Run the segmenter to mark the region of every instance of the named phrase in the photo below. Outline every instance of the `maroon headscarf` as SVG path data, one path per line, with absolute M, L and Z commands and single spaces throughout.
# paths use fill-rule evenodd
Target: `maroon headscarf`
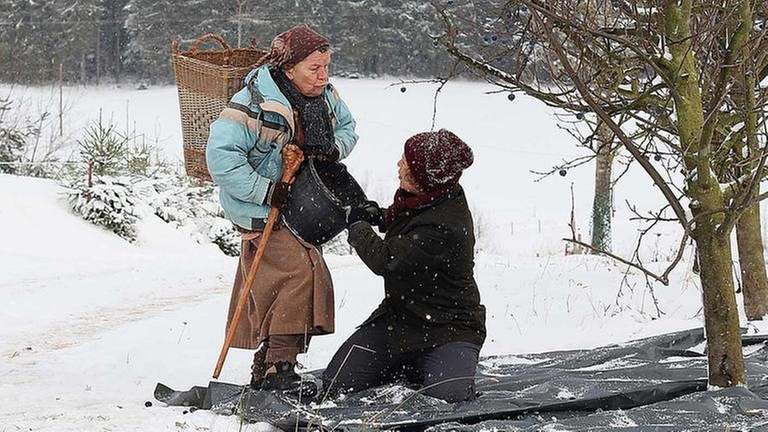
M 326 48 L 330 47 L 328 39 L 303 24 L 291 28 L 275 37 L 272 42 L 270 52 L 267 58 L 266 62 L 278 67 L 289 69 L 299 63 L 315 51 L 322 48 Z

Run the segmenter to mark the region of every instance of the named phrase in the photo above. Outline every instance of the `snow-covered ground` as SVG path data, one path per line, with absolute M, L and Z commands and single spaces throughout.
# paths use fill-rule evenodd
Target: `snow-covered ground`
M 145 407 L 158 380 L 180 390 L 208 383 L 221 345 L 235 259 L 222 255 L 214 245 L 200 245 L 154 216 L 141 220 L 138 241 L 132 245 L 69 212 L 62 188 L 51 181 L 0 175 L 0 410 L 0 431 L 223 431 L 256 430 L 264 426 L 240 424 L 239 419 L 169 407 Z M 450 83 L 440 95 L 435 126 L 450 128 L 475 148 L 475 162 L 462 179 L 480 229 L 476 274 L 488 315 L 488 336 L 482 355 L 530 353 L 558 349 L 587 348 L 701 325 L 699 283 L 690 269 L 690 253 L 673 274 L 670 286 L 653 285 L 661 317 L 641 274 L 605 258 L 586 255 L 564 256 L 561 238 L 570 236 L 570 191 L 572 183 L 576 199 L 576 223 L 587 239 L 593 175 L 589 166 L 537 182 L 529 170 L 545 170 L 567 158 L 582 154 L 569 135 L 557 128 L 551 110 L 523 96 L 510 103 L 505 94 L 486 94 L 492 88 L 481 83 Z M 427 85 L 389 86 L 394 80 L 336 80 L 337 85 L 356 117 L 361 141 L 346 164 L 372 198 L 388 205 L 396 183 L 396 164 L 406 137 L 431 128 L 433 88 Z M 182 147 L 175 87 L 139 91 L 125 88 L 65 88 L 64 97 L 72 107 L 65 114 L 65 132 L 75 137 L 88 122 L 102 115 L 152 138 L 171 160 L 180 160 Z M 337 310 L 337 333 L 314 339 L 309 353 L 299 359 L 309 369 L 323 368 L 339 345 L 382 299 L 382 283 L 354 256 L 329 256 L 328 261 L 334 278 Z M 661 200 L 641 175 L 631 172 L 617 189 L 613 249 L 626 257 L 632 253 L 639 226 L 627 221 L 626 199 L 646 209 Z M 661 272 L 665 260 L 679 240 L 673 225 L 653 235 L 642 251 L 649 267 Z M 251 353 L 231 349 L 221 377 L 226 382 L 247 382 Z M 53 94 L 50 88 L 0 87 L 0 92 L 26 99 L 28 110 L 53 104 L 36 102 Z

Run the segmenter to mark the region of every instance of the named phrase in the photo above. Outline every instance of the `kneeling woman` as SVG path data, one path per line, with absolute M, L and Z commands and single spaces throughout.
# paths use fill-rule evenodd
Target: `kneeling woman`
M 376 274 L 384 278 L 385 298 L 377 309 L 337 351 L 323 375 L 325 392 L 332 396 L 403 380 L 419 385 L 423 394 L 452 402 L 475 399 L 474 378 L 480 350 L 485 338 L 485 312 L 474 277 L 474 238 L 472 217 L 462 188 L 458 183 L 461 173 L 473 163 L 472 149 L 452 132 L 442 129 L 437 132 L 420 133 L 406 140 L 403 157 L 398 163 L 400 184 L 392 206 L 382 211 L 374 201 L 351 209 L 348 216 L 349 242 L 367 266 Z M 384 240 L 373 231 L 371 224 L 387 229 Z

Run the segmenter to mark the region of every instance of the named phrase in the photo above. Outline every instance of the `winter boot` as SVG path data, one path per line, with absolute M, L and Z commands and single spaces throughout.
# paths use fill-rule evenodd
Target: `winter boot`
M 278 361 L 267 369 L 264 377 L 261 382 L 261 390 L 269 391 L 274 390 L 282 391 L 295 396 L 301 396 L 302 400 L 313 398 L 317 393 L 317 386 L 313 381 L 303 380 L 301 376 L 295 372 L 295 364 L 285 361 Z
M 266 363 L 265 362 L 268 345 L 266 342 L 262 342 L 258 347 L 254 354 L 253 363 L 251 367 L 252 372 L 251 377 L 250 385 L 252 389 L 260 389 L 267 369 Z

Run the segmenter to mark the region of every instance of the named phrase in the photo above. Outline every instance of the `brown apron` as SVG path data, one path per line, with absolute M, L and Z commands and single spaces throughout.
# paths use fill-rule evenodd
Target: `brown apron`
M 283 228 L 272 232 L 260 264 L 246 307 L 240 320 L 231 346 L 236 348 L 255 349 L 265 339 L 272 335 L 320 335 L 334 332 L 334 298 L 331 276 L 320 251 L 315 247 L 299 239 L 287 229 Z M 261 233 L 249 232 L 243 236 L 241 255 L 231 297 L 227 325 L 228 329 L 242 289 L 247 289 L 244 284 L 256 253 Z

